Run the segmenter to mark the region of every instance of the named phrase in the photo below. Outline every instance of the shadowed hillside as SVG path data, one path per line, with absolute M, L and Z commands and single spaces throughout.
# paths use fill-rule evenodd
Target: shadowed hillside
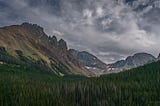
M 60 77 L 56 76 L 53 72 L 49 71 L 37 70 L 25 65 L 18 66 L 12 65 L 0 65 L 0 105 L 5 106 L 11 105 L 22 106 L 36 106 L 34 105 L 43 106 L 45 105 L 50 106 L 100 106 L 115 105 L 122 106 L 127 105 L 131 106 L 140 105 L 151 105 L 151 106 L 159 104 L 160 98 L 159 99 L 160 94 L 159 89 L 160 85 L 159 80 L 160 82 L 160 62 L 158 62 L 124 72 L 117 74 L 108 75 L 97 78 L 87 78 L 80 76 L 72 76 Z

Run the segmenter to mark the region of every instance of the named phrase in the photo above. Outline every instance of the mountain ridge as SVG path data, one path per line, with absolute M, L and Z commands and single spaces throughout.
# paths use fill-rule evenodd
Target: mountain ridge
M 110 64 L 109 63 L 108 69 L 103 73 L 108 74 L 112 73 L 110 72 L 114 73 L 118 73 L 122 71 L 128 70 L 130 69 L 139 67 L 153 62 L 156 62 L 158 58 L 157 58 L 150 54 L 149 53 L 141 52 L 142 53 L 137 53 L 131 56 L 128 56 L 126 59 L 117 61 L 117 62 Z
M 3 47 L 15 57 L 18 57 L 16 53 L 14 52 L 17 50 L 22 51 L 25 57 L 26 56 L 28 58 L 34 58 L 32 59 L 37 60 L 41 59 L 45 61 L 49 68 L 50 68 L 55 71 L 56 69 L 56 73 L 59 74 L 63 75 L 67 73 L 68 74 L 79 74 L 89 76 L 95 75 L 90 71 L 84 68 L 79 61 L 76 60 L 68 51 L 67 45 L 65 41 L 61 39 L 58 41 L 55 40 L 55 37 L 49 37 L 44 33 L 43 28 L 35 24 L 25 23 L 21 24 L 23 25 L 14 25 L 0 28 L 0 43 L 1 47 Z M 59 71 L 59 68 L 62 68 L 62 72 Z
M 95 56 L 85 51 L 80 51 L 73 49 L 68 50 L 76 57 L 74 58 L 76 58 L 88 69 L 89 69 L 94 72 L 98 75 L 108 74 L 113 73 L 119 73 L 119 72 L 134 68 L 148 64 L 154 62 L 159 61 L 160 56 L 158 57 L 157 58 L 152 55 L 148 53 L 143 52 L 137 53 L 134 54 L 134 55 L 126 57 L 127 58 L 123 60 L 119 60 L 114 63 L 108 64 L 105 63 L 100 60 Z
M 3 27 L 0 28 L 0 46 L 2 51 L 5 50 L 8 54 L 17 59 L 20 58 L 28 60 L 40 61 L 46 66 L 56 73 L 61 76 L 63 76 L 67 74 L 78 74 L 88 76 L 99 76 L 99 75 L 118 72 L 137 67 L 159 60 L 159 56 L 158 58 L 156 58 L 150 54 L 146 53 L 137 53 L 132 56 L 128 56 L 125 60 L 120 60 L 116 62 L 111 64 L 107 64 L 103 62 L 91 53 L 84 51 L 78 51 L 74 49 L 68 49 L 67 43 L 63 39 L 57 40 L 56 36 L 49 36 L 45 34 L 44 29 L 36 24 L 24 23 L 20 25 L 15 25 Z
M 70 49 L 69 52 L 78 60 L 88 69 L 93 71 L 98 74 L 98 73 L 102 73 L 107 67 L 107 64 L 106 64 L 99 59 L 97 57 L 90 53 L 86 51 L 79 51 L 74 49 Z

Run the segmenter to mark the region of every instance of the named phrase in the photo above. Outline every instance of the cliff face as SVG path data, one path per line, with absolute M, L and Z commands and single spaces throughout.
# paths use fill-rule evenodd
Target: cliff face
M 35 24 L 24 23 L 21 25 L 16 25 L 0 28 L 0 46 L 6 50 L 10 55 L 16 58 L 18 58 L 18 56 L 17 52 L 15 51 L 19 51 L 18 53 L 20 53 L 24 55 L 28 59 L 36 61 L 43 60 L 48 68 L 50 68 L 50 70 L 60 75 L 71 74 L 76 74 L 89 76 L 93 76 L 94 74 L 88 70 L 84 68 L 82 64 L 75 58 L 70 53 L 68 50 L 67 45 L 67 43 L 62 39 L 58 41 L 57 42 L 57 38 L 54 36 L 51 37 L 47 36 L 43 30 L 43 28 Z

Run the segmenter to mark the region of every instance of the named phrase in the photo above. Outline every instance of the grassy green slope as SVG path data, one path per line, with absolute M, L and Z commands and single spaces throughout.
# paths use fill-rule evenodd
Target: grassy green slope
M 115 74 L 99 77 L 101 78 L 90 78 L 90 79 L 82 77 L 69 76 L 64 78 L 56 76 L 54 73 L 50 72 L 37 70 L 30 68 L 26 68 L 22 64 L 21 66 L 7 65 L 0 65 L 0 105 L 5 106 L 63 106 L 102 106 L 113 105 L 119 106 L 124 105 L 128 106 L 141 105 L 159 105 L 160 97 L 160 90 L 159 92 L 160 84 L 160 62 L 157 62 L 141 67 L 128 71 L 117 74 Z

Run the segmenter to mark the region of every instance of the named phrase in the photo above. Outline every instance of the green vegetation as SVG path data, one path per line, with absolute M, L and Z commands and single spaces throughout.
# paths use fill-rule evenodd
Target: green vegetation
M 5 60 L 5 64 L 0 64 L 0 106 L 109 106 L 126 106 L 145 105 L 143 106 L 150 105 L 148 106 L 160 105 L 160 89 L 159 91 L 160 85 L 160 62 L 153 63 L 148 65 L 117 74 L 113 74 L 99 77 L 100 78 L 87 78 L 83 76 L 79 76 L 69 75 L 62 77 L 57 76 L 54 72 L 48 71 L 43 68 L 42 62 L 36 63 L 32 65 L 24 62 L 29 61 L 25 59 L 20 51 L 18 51 L 20 58 L 24 63 L 17 60 L 17 61 L 4 56 L 7 55 L 3 49 L 1 51 L 4 52 L 0 53 L 4 55 L 0 59 Z M 12 64 L 14 62 L 17 64 Z

